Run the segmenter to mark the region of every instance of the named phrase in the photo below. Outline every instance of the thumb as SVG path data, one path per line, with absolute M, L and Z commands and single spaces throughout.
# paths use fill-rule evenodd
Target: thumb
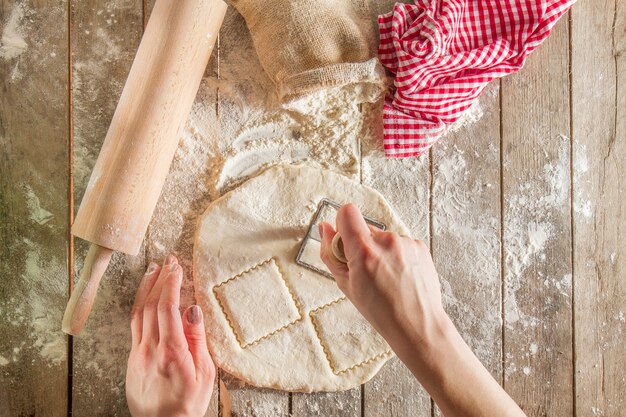
M 185 335 L 196 369 L 197 374 L 201 374 L 212 379 L 215 373 L 215 368 L 212 361 L 207 347 L 206 336 L 202 310 L 198 305 L 192 305 L 185 310 L 184 315 L 184 319 L 183 326 Z
M 341 235 L 344 246 L 346 258 L 350 260 L 361 251 L 364 244 L 371 241 L 371 230 L 360 211 L 354 204 L 346 204 L 338 210 L 336 217 L 337 230 Z
M 337 233 L 331 225 L 325 222 L 319 223 L 319 230 L 321 241 L 320 257 L 329 269 L 338 284 L 343 280 L 347 279 L 349 271 L 347 265 L 339 261 L 332 252 L 332 240 L 336 233 Z

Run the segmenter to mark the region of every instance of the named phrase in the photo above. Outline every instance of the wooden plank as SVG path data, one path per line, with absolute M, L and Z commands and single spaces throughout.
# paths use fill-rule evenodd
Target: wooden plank
M 429 208 L 430 204 L 430 160 L 428 155 L 403 160 L 387 159 L 382 149 L 382 107 L 378 106 L 363 106 L 369 120 L 365 123 L 372 129 L 364 131 L 361 147 L 361 182 L 378 190 L 397 211 L 412 232 L 412 236 L 428 243 L 430 234 Z M 400 417 L 404 416 L 421 417 L 431 416 L 431 401 L 429 396 L 406 367 L 398 358 L 394 356 L 372 380 L 363 386 L 363 413 L 364 417 L 385 416 Z M 369 0 L 369 6 L 372 19 L 377 27 L 377 16 L 392 10 L 395 0 L 373 1 Z M 409 0 L 400 1 L 408 4 Z
M 107 131 L 142 34 L 142 0 L 117 0 L 104 3 L 97 0 L 82 1 L 74 0 L 72 4 L 71 27 L 73 110 L 73 142 L 74 206 L 77 210 L 92 169 Z M 103 278 L 95 305 L 85 328 L 79 337 L 74 338 L 73 389 L 72 413 L 76 416 L 119 416 L 128 415 L 124 387 L 126 364 L 130 347 L 129 316 L 136 288 L 145 268 L 144 258 L 115 254 Z M 74 255 L 76 272 L 80 271 L 87 247 L 84 241 L 76 238 Z
M 0 416 L 36 415 L 41 416 L 66 416 L 68 407 L 68 385 L 67 338 L 59 329 L 68 292 L 68 271 L 67 256 L 69 219 L 67 202 L 68 186 L 68 126 L 67 5 L 65 1 L 32 2 L 0 1 L 0 276 L 0 405 Z
M 502 380 L 501 268 L 500 237 L 501 220 L 500 202 L 500 133 L 499 83 L 493 83 L 484 92 L 480 99 L 432 150 L 432 247 L 433 259 L 441 280 L 445 309 L 468 344 L 480 360 L 498 381 Z
M 217 78 L 218 54 L 216 50 L 211 57 L 195 103 L 180 142 L 150 224 L 145 241 L 146 259 L 161 262 L 167 254 L 171 252 L 176 254 L 184 271 L 184 278 L 181 293 L 181 310 L 195 303 L 192 275 L 193 238 L 198 218 L 204 211 L 206 207 L 216 196 L 206 179 L 207 171 L 217 169 L 215 157 L 210 150 L 215 148 L 215 135 L 204 135 L 203 128 L 198 126 L 200 120 L 205 121 L 204 116 L 208 113 L 212 118 L 209 122 L 213 129 L 217 129 Z M 218 416 L 219 393 L 217 380 L 206 416 Z M 154 6 L 155 0 L 147 0 L 144 5 L 144 25 L 148 22 L 150 14 Z
M 551 35 L 527 62 L 523 70 L 502 80 L 503 221 L 504 289 L 504 338 L 505 388 L 529 416 L 571 416 L 573 412 L 573 398 L 571 280 L 572 282 L 570 194 L 570 148 L 568 27 L 567 16 L 556 25 Z
M 259 417 L 292 417 L 289 410 L 290 404 L 290 398 L 288 392 L 253 387 L 246 384 L 225 372 L 221 372 L 220 377 L 228 391 L 228 395 L 231 403 L 232 417 L 252 416 Z M 219 414 L 224 417 L 231 417 L 221 413 Z M 224 395 L 221 391 L 219 395 Z
M 292 402 L 292 416 L 321 416 L 356 417 L 361 415 L 361 387 L 357 387 L 352 389 L 340 392 L 312 393 L 308 394 L 298 393 L 293 393 Z
M 246 48 L 255 57 L 254 49 L 243 18 L 231 7 L 227 13 L 219 36 L 218 50 L 211 58 L 188 122 L 150 226 L 146 242 L 147 256 L 152 259 L 161 258 L 166 252 L 173 251 L 177 254 L 187 277 L 183 284 L 182 305 L 189 305 L 195 301 L 192 279 L 192 266 L 193 238 L 198 218 L 211 201 L 219 197 L 223 190 L 219 189 L 218 181 L 224 166 L 222 154 L 228 147 L 233 137 L 219 129 L 223 121 L 229 121 L 232 116 L 228 111 L 219 112 L 219 90 L 221 86 L 219 78 L 220 50 L 239 51 Z M 227 390 L 232 412 L 236 416 L 288 416 L 290 397 L 288 393 L 251 387 L 221 371 L 218 376 Z M 207 416 L 220 416 L 221 391 L 216 384 Z M 230 63 L 228 77 L 225 83 L 241 81 L 236 78 L 241 69 L 236 67 L 237 63 Z M 148 0 L 145 12 L 148 18 L 154 2 Z
M 626 247 L 623 240 L 626 233 L 626 184 L 623 179 L 626 168 L 626 1 L 579 2 L 572 8 L 572 57 L 573 161 L 574 287 L 576 398 L 576 415 L 613 416 L 624 416 L 626 412 L 624 365 L 626 361 L 624 322 L 626 290 L 623 284 L 626 267 Z
M 257 388 L 247 385 L 225 373 L 220 373 L 228 390 L 234 416 L 245 416 L 252 415 L 261 417 L 280 416 L 288 416 L 290 412 L 290 393 Z M 219 39 L 219 59 L 218 64 L 220 82 L 224 81 L 224 88 L 228 88 L 229 83 L 237 82 L 237 76 L 243 76 L 243 83 L 249 78 L 243 68 L 237 68 L 240 62 L 229 62 L 229 55 L 235 51 L 248 50 L 251 58 L 255 59 L 256 55 L 252 41 L 244 20 L 234 8 L 230 7 L 224 20 Z M 232 117 L 228 112 L 228 106 L 233 106 L 233 102 L 226 104 L 218 99 L 218 118 L 220 126 L 224 126 L 226 132 L 218 135 L 216 147 L 223 151 L 227 149 L 234 138 L 228 136 L 228 131 Z M 223 163 L 218 158 L 209 165 L 216 173 L 223 171 Z M 213 198 L 218 197 L 217 182 L 213 186 Z M 245 64 L 259 66 L 259 71 L 262 71 L 258 62 L 253 61 Z M 206 202 L 198 207 L 202 212 L 206 207 Z M 223 66 L 228 70 L 224 75 L 221 71 Z
M 429 221 L 430 190 L 430 162 L 427 153 L 418 158 L 392 159 L 385 158 L 382 148 L 382 102 L 375 106 L 364 106 L 364 110 L 367 114 L 366 125 L 370 127 L 362 133 L 362 165 L 361 182 L 378 190 L 398 213 L 409 229 L 413 238 L 420 239 L 428 243 L 430 234 Z M 392 358 L 373 379 L 364 386 L 363 416 L 391 416 L 395 417 L 408 416 L 412 417 L 431 416 L 431 402 L 429 396 L 405 366 L 396 358 Z

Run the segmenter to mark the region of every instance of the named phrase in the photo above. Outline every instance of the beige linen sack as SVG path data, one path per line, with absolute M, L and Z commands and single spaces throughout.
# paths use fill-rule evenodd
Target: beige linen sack
M 276 86 L 278 98 L 285 103 L 321 89 L 359 83 L 374 84 L 382 90 L 384 81 L 384 71 L 376 56 L 377 32 L 370 17 L 367 0 L 230 0 L 233 5 L 245 19 L 253 40 L 261 64 Z

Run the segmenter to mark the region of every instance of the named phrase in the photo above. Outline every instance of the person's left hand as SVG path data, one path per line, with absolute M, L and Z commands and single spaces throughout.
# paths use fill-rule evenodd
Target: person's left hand
M 132 348 L 129 357 L 126 378 L 126 392 L 129 408 L 133 417 L 155 417 L 159 416 L 176 417 L 200 417 L 205 414 L 212 394 L 216 371 L 208 350 L 202 312 L 199 306 L 190 306 L 181 317 L 179 310 L 181 281 L 183 274 L 175 256 L 169 254 L 162 268 L 155 263 L 151 263 L 139 287 L 131 316 Z

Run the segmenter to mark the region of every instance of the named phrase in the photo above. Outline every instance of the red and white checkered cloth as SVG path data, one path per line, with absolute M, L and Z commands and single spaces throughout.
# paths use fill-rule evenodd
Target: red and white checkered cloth
M 453 123 L 476 101 L 488 82 L 521 69 L 527 56 L 541 44 L 557 21 L 576 0 L 415 0 L 415 4 L 396 4 L 392 12 L 379 16 L 380 36 L 379 57 L 384 66 L 395 75 L 393 95 L 386 98 L 384 110 L 384 148 L 388 157 L 407 157 L 421 154 L 436 142 L 445 132 L 448 126 Z

